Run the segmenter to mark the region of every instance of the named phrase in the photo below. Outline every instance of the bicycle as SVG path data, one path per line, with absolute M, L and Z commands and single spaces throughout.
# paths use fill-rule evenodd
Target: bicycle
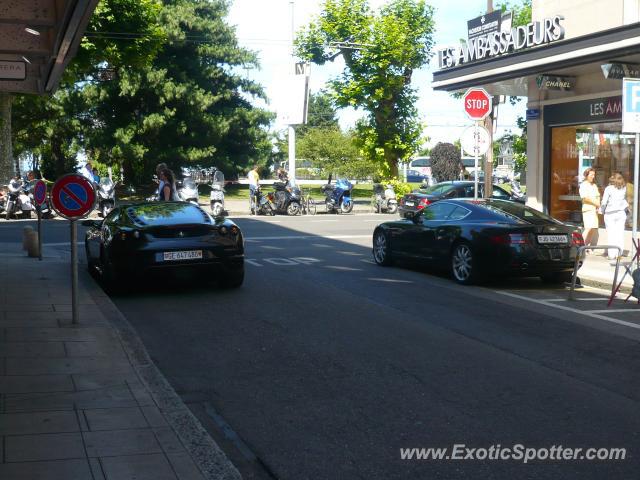
M 316 205 L 314 199 L 310 197 L 309 193 L 306 193 L 301 190 L 301 200 L 302 214 L 307 215 L 307 214 L 314 215 L 316 214 Z

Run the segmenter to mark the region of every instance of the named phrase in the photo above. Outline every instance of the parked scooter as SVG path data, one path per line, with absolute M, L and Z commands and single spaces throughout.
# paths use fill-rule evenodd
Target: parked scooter
M 386 187 L 381 184 L 377 183 L 373 185 L 373 194 L 372 205 L 375 213 L 382 213 L 384 212 L 392 214 L 396 213 L 398 208 L 398 204 L 395 191 L 392 185 L 387 184 Z
M 192 179 L 187 177 L 180 183 L 177 189 L 179 198 L 183 201 L 192 203 L 198 206 L 198 201 L 199 197 L 197 185 Z
M 511 199 L 518 202 L 526 203 L 527 197 L 526 193 L 522 192 L 520 184 L 517 180 L 513 179 L 510 183 L 511 189 Z
M 115 206 L 115 184 L 108 176 L 101 178 L 97 186 L 98 202 L 97 206 L 100 216 L 106 217 Z
M 30 218 L 31 212 L 34 208 L 29 195 L 24 190 L 24 182 L 18 177 L 11 179 L 7 187 L 7 197 L 4 214 L 7 221 L 13 216 L 23 218 Z
M 277 213 L 286 214 L 293 216 L 297 215 L 301 213 L 301 195 L 300 188 L 295 185 L 293 185 L 288 181 L 283 181 L 275 182 L 274 185 L 275 191 L 268 194 L 268 197 Z
M 325 196 L 325 202 L 327 213 L 332 212 L 350 213 L 353 209 L 352 192 L 353 186 L 347 179 L 337 179 L 335 185 L 331 185 L 332 177 L 331 173 L 328 178 L 328 183 L 322 187 L 322 191 Z
M 224 185 L 224 175 L 220 170 L 216 170 L 213 175 L 211 187 L 210 200 L 210 206 L 212 214 L 217 217 L 224 214 L 225 210 Z

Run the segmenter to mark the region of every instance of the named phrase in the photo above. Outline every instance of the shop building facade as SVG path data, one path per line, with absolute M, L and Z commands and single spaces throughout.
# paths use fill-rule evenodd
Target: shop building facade
M 581 219 L 581 205 L 578 189 L 585 169 L 595 168 L 597 185 L 603 190 L 612 172 L 620 171 L 629 183 L 629 204 L 633 204 L 633 167 L 635 135 L 622 132 L 622 77 L 640 78 L 640 1 L 618 0 L 601 1 L 585 0 L 533 0 L 532 5 L 532 24 L 518 30 L 507 27 L 481 42 L 439 52 L 440 69 L 434 73 L 433 89 L 449 91 L 463 91 L 472 86 L 481 86 L 494 95 L 522 96 L 527 98 L 527 190 L 529 206 L 545 211 L 561 220 L 579 223 Z

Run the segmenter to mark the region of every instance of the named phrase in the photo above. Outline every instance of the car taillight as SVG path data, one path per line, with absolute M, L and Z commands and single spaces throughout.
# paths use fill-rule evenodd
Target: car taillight
M 506 234 L 502 235 L 497 235 L 489 237 L 490 243 L 497 245 L 510 245 L 525 244 L 529 243 L 528 235 L 524 234 Z
M 572 232 L 572 244 L 579 247 L 585 245 L 583 237 L 581 233 L 579 232 Z
M 421 198 L 420 204 L 424 206 L 427 206 L 431 203 L 428 198 L 423 198 L 422 200 Z

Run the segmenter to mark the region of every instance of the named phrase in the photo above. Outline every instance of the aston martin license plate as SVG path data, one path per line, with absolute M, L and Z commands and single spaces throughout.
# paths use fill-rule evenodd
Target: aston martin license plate
M 195 250 L 191 251 L 183 251 L 163 252 L 163 261 L 177 261 L 181 260 L 202 259 L 203 255 L 202 250 Z
M 563 243 L 566 244 L 568 240 L 567 239 L 567 235 L 537 235 L 538 243 L 543 244 L 559 244 Z

